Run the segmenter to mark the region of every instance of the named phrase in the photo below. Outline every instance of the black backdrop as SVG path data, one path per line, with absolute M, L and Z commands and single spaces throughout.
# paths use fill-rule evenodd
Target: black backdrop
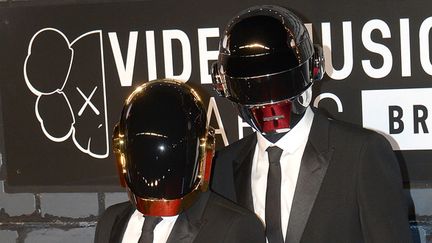
M 327 110 L 335 118 L 378 130 L 386 135 L 391 142 L 400 161 L 405 181 L 413 186 L 428 186 L 432 180 L 432 118 L 428 116 L 432 109 L 432 67 L 430 53 L 432 18 L 432 2 L 425 0 L 393 0 L 319 1 L 315 0 L 295 1 L 167 1 L 158 1 L 73 4 L 26 6 L 1 6 L 0 11 L 0 119 L 0 140 L 3 162 L 6 166 L 6 190 L 10 192 L 34 191 L 90 191 L 118 189 L 114 163 L 110 147 L 111 131 L 118 118 L 124 99 L 136 86 L 150 79 L 176 75 L 202 87 L 208 94 L 206 101 L 211 111 L 211 125 L 218 129 L 218 147 L 235 141 L 242 135 L 250 132 L 249 128 L 241 128 L 234 108 L 226 100 L 216 97 L 209 83 L 208 67 L 215 57 L 218 40 L 227 21 L 243 8 L 259 4 L 277 4 L 291 9 L 302 18 L 311 30 L 314 43 L 323 44 L 327 60 L 326 77 L 314 86 L 315 105 Z

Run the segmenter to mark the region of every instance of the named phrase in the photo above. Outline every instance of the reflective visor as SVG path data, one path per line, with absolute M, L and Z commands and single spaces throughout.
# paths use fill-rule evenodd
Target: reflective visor
M 309 69 L 309 63 L 308 61 L 291 70 L 260 76 L 242 78 L 244 77 L 232 77 L 225 74 L 223 77 L 227 87 L 228 98 L 237 103 L 244 105 L 253 105 L 270 103 L 293 98 L 305 91 L 311 84 Z
M 142 134 L 136 136 L 130 143 L 126 152 L 128 158 L 131 158 L 127 162 L 127 168 L 128 185 L 133 192 L 137 195 L 146 198 L 157 198 L 174 199 L 179 198 L 190 192 L 195 186 L 197 173 L 199 168 L 198 163 L 194 163 L 198 155 L 198 141 L 189 138 L 179 139 L 173 139 L 161 137 L 160 138 Z
M 175 89 L 159 87 L 153 90 L 149 88 L 142 92 L 145 94 L 132 101 L 130 106 L 126 107 L 124 124 L 125 129 L 126 181 L 131 191 L 136 195 L 142 198 L 153 199 L 177 199 L 182 197 L 193 190 L 198 182 L 199 162 L 201 158 L 199 139 L 204 136 L 206 129 L 205 119 L 206 115 L 189 93 L 181 87 Z

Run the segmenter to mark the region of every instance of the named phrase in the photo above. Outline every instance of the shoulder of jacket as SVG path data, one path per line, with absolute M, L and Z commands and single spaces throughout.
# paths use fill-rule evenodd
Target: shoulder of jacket
M 256 139 L 256 134 L 255 132 L 226 146 L 216 151 L 216 153 L 224 154 L 225 153 L 230 153 L 233 151 L 237 151 L 238 149 L 243 147 L 249 143 Z

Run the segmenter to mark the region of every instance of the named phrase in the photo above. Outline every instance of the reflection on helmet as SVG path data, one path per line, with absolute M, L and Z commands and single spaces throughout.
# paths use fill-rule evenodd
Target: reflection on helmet
M 198 193 L 207 189 L 211 158 L 213 156 L 214 146 L 213 132 L 211 128 L 207 128 L 206 111 L 199 95 L 187 85 L 177 81 L 164 79 L 148 82 L 136 89 L 127 99 L 121 115 L 120 121 L 114 132 L 114 148 L 117 158 L 122 184 L 127 187 L 131 198 L 141 212 L 146 215 L 176 215 L 191 204 Z
M 302 114 L 306 108 L 302 94 L 310 88 L 314 81 L 322 79 L 324 72 L 324 60 L 321 48 L 313 45 L 306 28 L 301 20 L 294 14 L 288 10 L 277 6 L 265 5 L 252 7 L 241 12 L 229 22 L 221 38 L 219 46 L 219 57 L 217 62 L 213 64 L 211 71 L 215 89 L 221 95 L 238 104 L 241 114 L 245 120 L 262 133 L 267 134 L 289 130 L 291 115 Z

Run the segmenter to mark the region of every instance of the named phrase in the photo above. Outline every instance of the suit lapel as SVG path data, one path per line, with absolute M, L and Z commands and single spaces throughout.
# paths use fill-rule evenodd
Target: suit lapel
M 317 113 L 315 113 L 314 119 L 307 144 L 303 155 L 293 201 L 289 220 L 285 242 L 290 243 L 298 243 L 301 239 L 310 214 L 319 191 L 334 149 L 329 147 L 329 138 L 328 134 L 329 128 L 329 122 L 327 118 Z
M 128 224 L 128 222 L 135 209 L 132 205 L 133 204 L 129 204 L 129 206 L 118 215 L 112 227 L 109 243 L 121 243 L 123 238 L 123 236 Z
M 251 178 L 252 162 L 254 154 L 254 149 L 257 141 L 256 139 L 256 135 L 255 133 L 246 138 L 245 144 L 236 158 L 233 164 L 234 182 L 236 194 L 236 202 L 240 205 L 254 212 L 253 206 L 253 202 L 251 184 Z
M 199 232 L 200 228 L 207 222 L 203 218 L 204 211 L 210 194 L 210 192 L 205 192 L 200 195 L 198 200 L 194 203 L 192 207 L 181 213 L 176 221 L 167 241 L 167 243 L 192 243 L 196 237 Z

